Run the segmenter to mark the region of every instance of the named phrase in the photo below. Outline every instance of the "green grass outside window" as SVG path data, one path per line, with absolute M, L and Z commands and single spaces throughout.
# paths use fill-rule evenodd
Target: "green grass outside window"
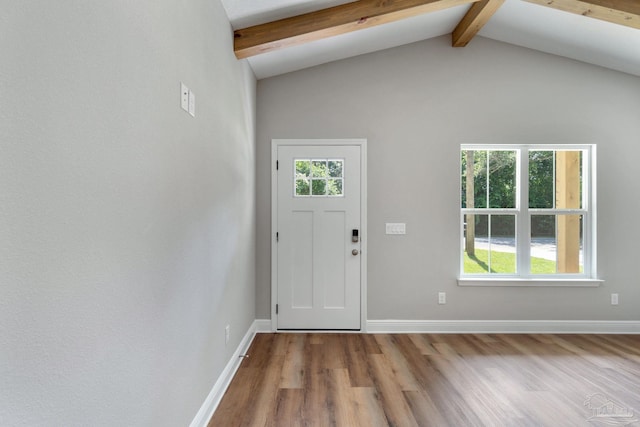
M 489 272 L 489 251 L 482 249 L 476 249 L 474 257 L 469 257 L 465 251 L 464 257 L 464 272 L 467 274 L 485 274 Z M 516 253 L 501 252 L 493 251 L 491 255 L 491 273 L 516 274 Z M 556 262 L 541 258 L 531 257 L 531 274 L 556 274 Z

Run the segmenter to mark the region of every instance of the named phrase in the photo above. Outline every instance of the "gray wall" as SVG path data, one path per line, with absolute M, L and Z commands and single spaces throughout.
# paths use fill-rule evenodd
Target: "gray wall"
M 363 137 L 368 139 L 368 319 L 591 320 L 640 320 L 640 285 L 637 272 L 637 244 L 640 240 L 637 216 L 640 206 L 636 164 L 640 154 L 640 78 L 478 37 L 466 48 L 452 49 L 449 36 L 432 40 L 374 53 L 264 80 L 258 81 L 257 186 L 258 231 L 257 240 L 257 318 L 270 318 L 270 142 L 272 138 L 336 138 Z M 459 148 L 461 143 L 593 143 L 598 145 L 598 176 L 599 276 L 607 281 L 600 288 L 473 288 L 456 286 L 459 264 Z M 384 222 L 407 222 L 407 236 L 385 236 Z M 447 291 L 447 305 L 437 305 L 437 291 Z M 610 306 L 609 293 L 620 293 L 620 306 Z
M 0 0 L 0 309 L 0 426 L 185 426 L 190 423 L 255 317 L 255 80 L 249 68 L 232 56 L 232 32 L 220 2 L 207 0 L 161 2 L 146 0 L 74 1 Z M 197 95 L 195 119 L 179 107 L 179 81 L 184 81 Z M 224 325 L 231 324 L 231 341 L 225 348 Z

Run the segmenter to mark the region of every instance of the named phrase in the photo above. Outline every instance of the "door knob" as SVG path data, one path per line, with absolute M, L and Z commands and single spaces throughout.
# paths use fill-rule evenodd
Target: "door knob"
M 356 256 L 357 254 L 358 256 L 359 251 L 357 249 L 353 249 L 352 251 L 352 255 Z

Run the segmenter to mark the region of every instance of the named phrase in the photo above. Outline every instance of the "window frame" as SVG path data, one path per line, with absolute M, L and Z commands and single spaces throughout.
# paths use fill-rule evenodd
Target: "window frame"
M 465 286 L 597 286 L 603 281 L 597 278 L 596 187 L 596 144 L 461 144 L 458 158 L 459 190 L 459 208 L 460 212 L 459 225 L 459 267 L 458 284 Z M 462 183 L 463 175 L 460 170 L 462 154 L 468 150 L 479 151 L 516 151 L 516 200 L 514 208 L 462 208 Z M 582 205 L 580 209 L 537 208 L 529 208 L 529 151 L 583 151 L 582 170 Z M 530 273 L 531 257 L 531 216 L 536 215 L 552 215 L 556 216 L 565 214 L 582 215 L 583 227 L 582 245 L 583 261 L 583 273 L 534 274 Z M 464 218 L 466 214 L 479 215 L 515 215 L 516 273 L 488 273 L 476 274 L 464 272 L 465 239 Z

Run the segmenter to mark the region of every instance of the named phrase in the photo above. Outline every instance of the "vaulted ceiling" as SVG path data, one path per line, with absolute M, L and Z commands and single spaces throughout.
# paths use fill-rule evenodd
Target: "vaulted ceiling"
M 361 0 L 353 2 L 341 0 L 222 0 L 235 32 L 234 50 L 238 58 L 247 58 L 258 78 L 265 78 L 353 56 L 450 34 L 452 49 L 467 49 L 472 47 L 474 37 L 480 36 L 553 54 L 640 76 L 640 0 Z

